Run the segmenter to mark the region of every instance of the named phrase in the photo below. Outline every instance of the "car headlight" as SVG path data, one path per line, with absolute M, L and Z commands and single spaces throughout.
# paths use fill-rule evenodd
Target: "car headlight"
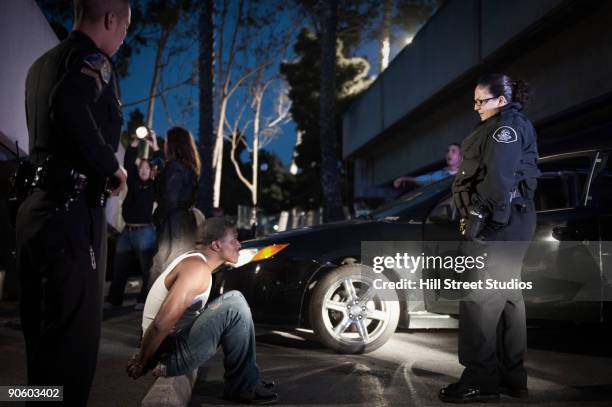
M 247 248 L 239 250 L 239 257 L 237 263 L 233 266 L 238 267 L 246 264 L 250 262 L 254 262 L 264 260 L 272 257 L 290 245 L 288 244 L 273 244 L 260 248 Z

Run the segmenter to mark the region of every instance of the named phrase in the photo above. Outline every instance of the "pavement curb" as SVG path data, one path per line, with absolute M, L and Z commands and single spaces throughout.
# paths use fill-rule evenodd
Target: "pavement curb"
M 157 378 L 143 399 L 141 405 L 143 407 L 178 407 L 187 406 L 190 401 L 198 370 L 196 369 L 188 374 L 180 376 L 170 377 L 163 377 Z

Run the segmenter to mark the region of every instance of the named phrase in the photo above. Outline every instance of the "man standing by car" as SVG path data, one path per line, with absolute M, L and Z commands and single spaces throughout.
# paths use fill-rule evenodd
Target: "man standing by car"
M 21 318 L 27 353 L 28 385 L 63 386 L 63 400 L 69 405 L 86 406 L 95 370 L 100 334 L 102 306 L 102 280 L 104 272 L 106 223 L 104 213 L 105 191 L 113 177 L 117 178 L 115 193 L 125 187 L 126 174 L 115 158 L 122 122 L 121 107 L 117 85 L 110 58 L 123 43 L 130 20 L 129 0 L 75 0 L 75 29 L 66 40 L 40 57 L 30 68 L 26 80 L 26 113 L 29 136 L 30 159 L 37 168 L 32 189 L 20 208 L 17 218 L 17 264 L 21 279 Z
M 454 201 L 461 214 L 461 235 L 488 252 L 486 273 L 491 277 L 505 280 L 520 279 L 522 260 L 535 229 L 536 217 L 533 200 L 539 171 L 536 164 L 538 157 L 536 134 L 531 122 L 521 113 L 522 105 L 528 98 L 527 84 L 522 81 L 514 81 L 502 74 L 490 74 L 479 79 L 475 92 L 474 107 L 482 120 L 463 143 L 463 160 L 453 184 Z M 526 325 L 524 300 L 520 289 L 510 290 L 475 290 L 460 301 L 459 358 L 465 369 L 459 381 L 441 389 L 439 397 L 442 401 L 458 403 L 498 400 L 501 392 L 514 397 L 527 397 L 527 376 L 523 362 L 526 345 Z

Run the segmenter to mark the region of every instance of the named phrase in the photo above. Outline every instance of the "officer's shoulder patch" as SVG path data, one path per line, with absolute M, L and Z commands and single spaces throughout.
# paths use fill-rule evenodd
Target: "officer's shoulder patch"
M 102 90 L 102 84 L 101 79 L 99 74 L 91 69 L 86 67 L 82 67 L 80 71 L 82 73 L 93 78 L 95 80 L 98 91 Z
M 90 67 L 94 71 L 98 72 L 104 84 L 108 84 L 110 80 L 112 69 L 110 62 L 106 56 L 100 53 L 93 53 L 85 56 L 83 60 L 86 66 Z
M 512 127 L 508 126 L 500 126 L 493 134 L 493 139 L 500 143 L 512 143 L 518 141 L 518 136 L 516 131 Z

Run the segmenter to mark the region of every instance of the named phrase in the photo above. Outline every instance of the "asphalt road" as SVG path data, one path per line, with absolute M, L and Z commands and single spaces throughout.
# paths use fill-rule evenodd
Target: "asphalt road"
M 282 405 L 299 406 L 325 405 L 336 406 L 434 406 L 447 405 L 436 398 L 440 387 L 457 379 L 463 370 L 456 357 L 457 331 L 439 331 L 399 332 L 381 349 L 366 355 L 338 355 L 319 346 L 307 333 L 272 332 L 258 335 L 258 362 L 266 378 L 274 378 L 278 384 Z M 612 343 L 602 328 L 567 326 L 565 335 L 559 332 L 559 327 L 531 328 L 527 361 L 529 375 L 530 399 L 519 400 L 503 396 L 499 406 L 537 405 L 550 406 L 612 406 Z M 222 381 L 221 358 L 211 362 L 196 388 L 191 405 L 225 405 L 216 396 L 222 393 Z
M 281 401 L 278 405 L 289 406 L 437 406 L 444 405 L 436 399 L 439 387 L 457 379 L 462 369 L 456 358 L 457 331 L 437 331 L 398 332 L 384 347 L 370 354 L 349 356 L 336 354 L 320 346 L 309 333 L 296 331 L 271 331 L 258 328 L 258 363 L 265 377 L 276 380 Z M 540 405 L 545 406 L 612 406 L 612 338 L 603 328 L 579 326 L 533 328 L 529 329 L 529 347 L 526 364 L 529 373 L 530 399 L 520 400 L 503 397 L 500 406 Z M 139 313 L 127 307 L 106 314 L 104 324 L 97 372 L 90 399 L 89 406 L 137 406 L 153 381 L 150 377 L 133 381 L 124 374 L 125 361 L 134 352 L 138 331 Z M 0 302 L 0 385 L 15 385 L 25 383 L 25 359 L 21 332 L 11 325 L 15 304 Z M 190 405 L 237 405 L 221 400 L 223 385 L 222 354 L 220 352 L 203 367 Z

